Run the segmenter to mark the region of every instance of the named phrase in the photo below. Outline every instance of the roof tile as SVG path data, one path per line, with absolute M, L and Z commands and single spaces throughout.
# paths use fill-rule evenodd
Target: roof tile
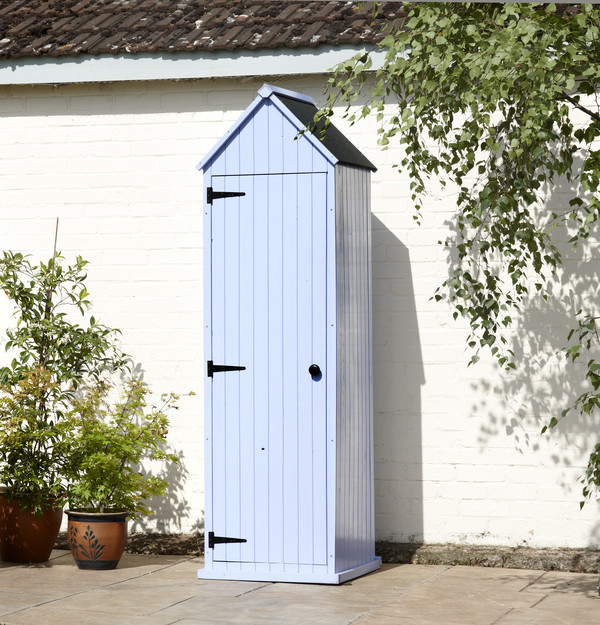
M 10 28 L 8 32 L 12 35 L 20 35 L 29 32 L 33 31 L 35 25 L 37 21 L 37 16 L 31 16 L 23 21 L 17 24 L 12 28 Z
M 126 33 L 125 31 L 117 31 L 111 35 L 104 38 L 102 42 L 94 46 L 94 50 L 92 53 L 98 54 L 103 53 L 115 53 L 115 48 L 122 40 Z
M 383 38 L 386 28 L 392 20 L 401 21 L 405 15 L 400 2 L 379 2 L 380 17 L 373 18 L 373 3 L 343 0 L 301 2 L 284 0 L 0 0 L 0 56 L 5 58 L 42 55 L 57 56 L 88 54 L 154 53 L 182 50 L 208 51 L 271 48 L 375 43 Z
M 48 35 L 48 36 L 37 39 L 28 46 L 28 48 L 32 54 L 33 52 L 37 50 L 43 49 L 44 45 L 48 43 L 49 39 L 52 37 Z
M 88 16 L 83 15 L 81 16 L 71 17 L 62 19 L 57 22 L 53 23 L 52 31 L 56 32 L 65 33 L 70 36 L 73 36 L 79 33 L 85 26 L 89 20 Z
M 15 12 L 22 6 L 26 6 L 26 0 L 17 0 L 17 1 L 10 3 L 6 6 L 0 8 L 0 17 L 9 16 Z
M 92 5 L 97 4 L 92 0 L 81 0 L 83 1 L 70 3 L 71 5 L 71 11 L 78 12 L 85 11 L 89 9 L 93 9 Z

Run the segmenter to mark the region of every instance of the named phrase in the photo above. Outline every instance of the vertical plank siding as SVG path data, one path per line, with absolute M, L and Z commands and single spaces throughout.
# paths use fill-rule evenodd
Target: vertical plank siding
M 327 564 L 326 504 L 326 405 L 325 380 L 313 380 L 308 372 L 309 364 L 326 362 L 326 298 L 325 259 L 326 174 L 261 174 L 254 176 L 212 176 L 214 189 L 245 192 L 245 196 L 214 200 L 213 209 L 212 343 L 209 358 L 216 363 L 246 366 L 243 372 L 215 373 L 210 383 L 213 397 L 212 422 L 212 527 L 216 534 L 245 539 L 247 543 L 215 545 L 214 562 L 249 562 L 291 566 Z
M 266 101 L 264 105 L 256 110 L 249 116 L 227 144 L 219 151 L 211 165 L 214 172 L 219 173 L 246 175 L 252 174 L 303 173 L 326 172 L 328 165 L 327 159 L 306 140 L 294 140 L 300 129 L 282 114 L 271 101 Z
M 374 557 L 374 514 L 373 510 L 372 369 L 370 211 L 370 174 L 368 170 L 338 165 L 336 169 L 336 255 L 338 259 L 337 270 L 337 397 L 336 538 L 336 570 L 343 570 L 364 562 L 372 561 Z

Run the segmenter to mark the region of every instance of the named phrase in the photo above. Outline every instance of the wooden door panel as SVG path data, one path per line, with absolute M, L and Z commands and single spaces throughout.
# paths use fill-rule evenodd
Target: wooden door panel
M 295 564 L 326 564 L 326 395 L 325 391 L 326 335 L 326 214 L 325 173 L 247 176 L 212 176 L 212 188 L 246 195 L 215 200 L 212 207 L 212 355 L 214 363 L 246 366 L 246 370 L 213 374 L 212 433 L 213 470 L 212 527 L 215 535 L 245 539 L 245 543 L 227 543 L 214 545 L 214 560 Z M 314 362 L 322 366 L 323 378 L 311 378 L 307 368 Z

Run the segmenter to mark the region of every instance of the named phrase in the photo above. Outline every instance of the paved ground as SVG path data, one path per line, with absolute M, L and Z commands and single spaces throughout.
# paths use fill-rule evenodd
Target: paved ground
M 153 556 L 125 555 L 115 571 L 78 571 L 68 551 L 54 551 L 50 562 L 38 565 L 12 565 L 0 562 L 0 625 L 50 625 L 79 622 L 85 625 L 219 625 L 230 624 L 259 625 L 393 625 L 596 625 L 600 620 L 600 599 L 596 589 L 597 575 L 490 568 L 411 565 L 384 565 L 381 570 L 341 586 L 197 580 L 195 571 L 202 566 L 202 559 L 183 556 Z

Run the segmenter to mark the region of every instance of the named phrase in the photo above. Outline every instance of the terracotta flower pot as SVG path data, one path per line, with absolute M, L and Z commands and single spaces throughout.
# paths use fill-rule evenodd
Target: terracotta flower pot
M 128 512 L 106 513 L 98 513 L 67 511 L 68 521 L 68 535 L 69 547 L 77 566 L 81 569 L 108 570 L 116 567 L 124 551 L 127 537 L 127 520 Z
M 47 561 L 51 555 L 61 524 L 63 512 L 61 508 L 54 508 L 50 507 L 39 517 L 27 508 L 22 508 L 17 499 L 10 501 L 6 495 L 0 493 L 0 560 L 7 562 L 34 563 Z

